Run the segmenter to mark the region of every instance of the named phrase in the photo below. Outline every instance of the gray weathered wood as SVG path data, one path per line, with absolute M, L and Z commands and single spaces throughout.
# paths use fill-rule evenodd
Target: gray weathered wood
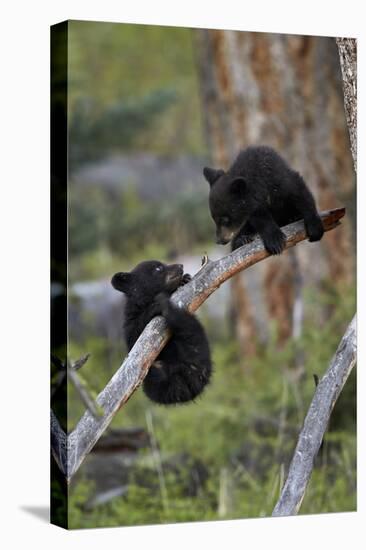
M 98 409 L 93 399 L 88 390 L 87 384 L 84 380 L 76 371 L 73 366 L 69 366 L 67 370 L 67 374 L 68 378 L 72 383 L 79 396 L 83 403 L 87 408 L 93 415 L 93 416 L 98 417 L 102 415 L 102 411 Z
M 342 74 L 344 97 L 344 103 L 347 122 L 349 131 L 352 157 L 353 157 L 355 171 L 357 172 L 357 41 L 353 38 L 335 38 L 338 46 L 340 62 Z
M 81 369 L 86 363 L 90 357 L 90 353 L 87 353 L 71 364 L 69 366 L 72 370 L 76 371 Z
M 67 449 L 67 438 L 66 434 L 62 428 L 57 418 L 51 409 L 50 429 L 51 441 L 51 448 L 52 454 L 58 466 L 62 473 L 66 476 L 67 470 L 67 458 L 68 454 Z
M 86 456 L 91 450 L 110 423 L 117 411 L 124 405 L 135 390 L 139 387 L 147 373 L 150 366 L 168 340 L 169 336 L 164 319 L 160 317 L 156 317 L 149 323 L 120 367 L 97 398 L 97 403 L 104 411 L 104 415 L 97 419 L 87 410 L 73 431 L 67 437 L 67 459 L 66 477 L 69 481 L 79 467 Z M 269 256 L 260 238 L 256 238 L 253 242 L 238 249 L 217 261 L 208 262 L 195 276 L 192 281 L 179 289 L 172 296 L 172 302 L 193 312 L 224 282 L 242 270 L 246 269 Z M 282 228 L 287 237 L 286 248 L 290 248 L 306 238 L 303 221 L 299 221 Z M 330 230 L 337 226 L 345 213 L 344 207 L 320 213 L 326 231 Z M 55 453 L 59 447 L 56 443 Z
M 312 472 L 314 461 L 322 441 L 335 403 L 350 373 L 356 362 L 356 315 L 349 325 L 342 339 L 326 373 L 317 385 L 316 391 L 304 422 L 289 470 L 288 476 L 272 514 L 274 516 L 287 516 L 297 514 L 300 507 Z

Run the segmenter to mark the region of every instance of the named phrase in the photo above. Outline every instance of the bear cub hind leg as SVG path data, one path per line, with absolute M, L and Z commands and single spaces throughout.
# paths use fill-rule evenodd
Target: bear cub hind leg
M 209 346 L 205 332 L 199 321 L 189 312 L 174 305 L 170 300 L 169 294 L 162 292 L 156 296 L 156 301 L 172 333 L 172 338 L 166 347 L 159 356 L 162 367 L 157 370 L 152 367 L 144 381 L 144 392 L 155 401 L 166 404 L 187 402 L 193 400 L 199 395 L 210 380 L 212 370 Z

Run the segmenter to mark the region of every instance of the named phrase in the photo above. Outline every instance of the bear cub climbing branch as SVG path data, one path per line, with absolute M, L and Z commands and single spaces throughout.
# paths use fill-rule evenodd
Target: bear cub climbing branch
M 155 316 L 163 315 L 172 334 L 171 338 L 154 362 L 143 382 L 143 390 L 151 400 L 163 404 L 176 404 L 191 401 L 202 392 L 210 379 L 212 368 L 208 341 L 204 329 L 198 320 L 189 312 L 174 305 L 170 300 L 170 295 L 180 286 L 191 280 L 190 275 L 184 274 L 182 265 L 178 264 L 167 265 L 158 261 L 143 261 L 130 272 L 121 272 L 114 275 L 111 281 L 113 288 L 126 294 L 126 301 L 124 319 L 124 332 L 128 350 L 131 349 L 145 327 Z
M 283 158 L 271 148 L 266 146 L 251 146 L 241 152 L 227 172 L 205 167 L 203 173 L 210 185 L 209 204 L 211 215 L 216 225 L 217 244 L 226 244 L 231 241 L 232 250 L 252 241 L 255 235 L 259 234 L 267 251 L 271 254 L 279 254 L 284 250 L 286 238 L 280 227 L 304 218 L 305 229 L 310 242 L 322 239 L 324 231 L 322 222 L 317 212 L 314 199 L 306 184 L 300 174 L 289 167 Z

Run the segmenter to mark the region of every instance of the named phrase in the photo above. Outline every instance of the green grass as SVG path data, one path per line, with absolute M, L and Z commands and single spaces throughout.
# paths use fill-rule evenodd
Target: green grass
M 301 340 L 296 348 L 291 342 L 280 350 L 275 339 L 251 361 L 250 368 L 239 359 L 236 343 L 224 340 L 213 344 L 212 348 L 215 370 L 212 383 L 202 397 L 190 405 L 168 408 L 157 406 L 148 401 L 140 388 L 113 420 L 112 427 L 142 426 L 146 428 L 152 423 L 163 467 L 165 492 L 161 489 L 156 468 L 156 458 L 149 448 L 140 451 L 137 462 L 130 472 L 128 494 L 89 511 L 84 506 L 93 493 L 93 483 L 85 478 L 82 466 L 77 481 L 71 484 L 69 519 L 72 528 L 199 521 L 270 516 L 289 465 L 303 419 L 314 393 L 313 372 L 322 377 L 354 310 L 354 293 L 351 288 L 339 301 L 339 295 L 328 295 L 339 304 L 323 327 L 315 327 L 312 320 L 308 320 Z M 356 466 L 355 379 L 354 373 L 347 383 L 335 408 L 331 424 L 315 466 L 300 512 L 308 514 L 356 510 Z M 95 341 L 94 346 L 95 363 L 88 366 L 88 375 L 101 389 L 112 373 L 103 372 L 103 343 Z M 205 469 L 207 478 L 194 496 L 187 494 L 187 480 L 190 474 L 189 461 L 198 461 Z M 299 344 L 305 353 L 304 374 L 299 380 L 292 376 L 295 354 Z M 72 396 L 72 405 L 75 422 L 83 407 Z M 188 457 L 188 463 L 181 464 L 181 456 Z M 177 471 L 170 465 L 177 463 Z

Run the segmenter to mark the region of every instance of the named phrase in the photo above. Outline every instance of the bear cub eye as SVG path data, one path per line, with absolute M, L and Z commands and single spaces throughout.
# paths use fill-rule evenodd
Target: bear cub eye
M 229 225 L 230 223 L 230 219 L 227 217 L 225 216 L 221 218 L 221 224 L 224 225 Z
M 164 271 L 163 270 L 163 267 L 161 266 L 157 266 L 156 268 L 155 266 L 155 271 L 160 272 Z

